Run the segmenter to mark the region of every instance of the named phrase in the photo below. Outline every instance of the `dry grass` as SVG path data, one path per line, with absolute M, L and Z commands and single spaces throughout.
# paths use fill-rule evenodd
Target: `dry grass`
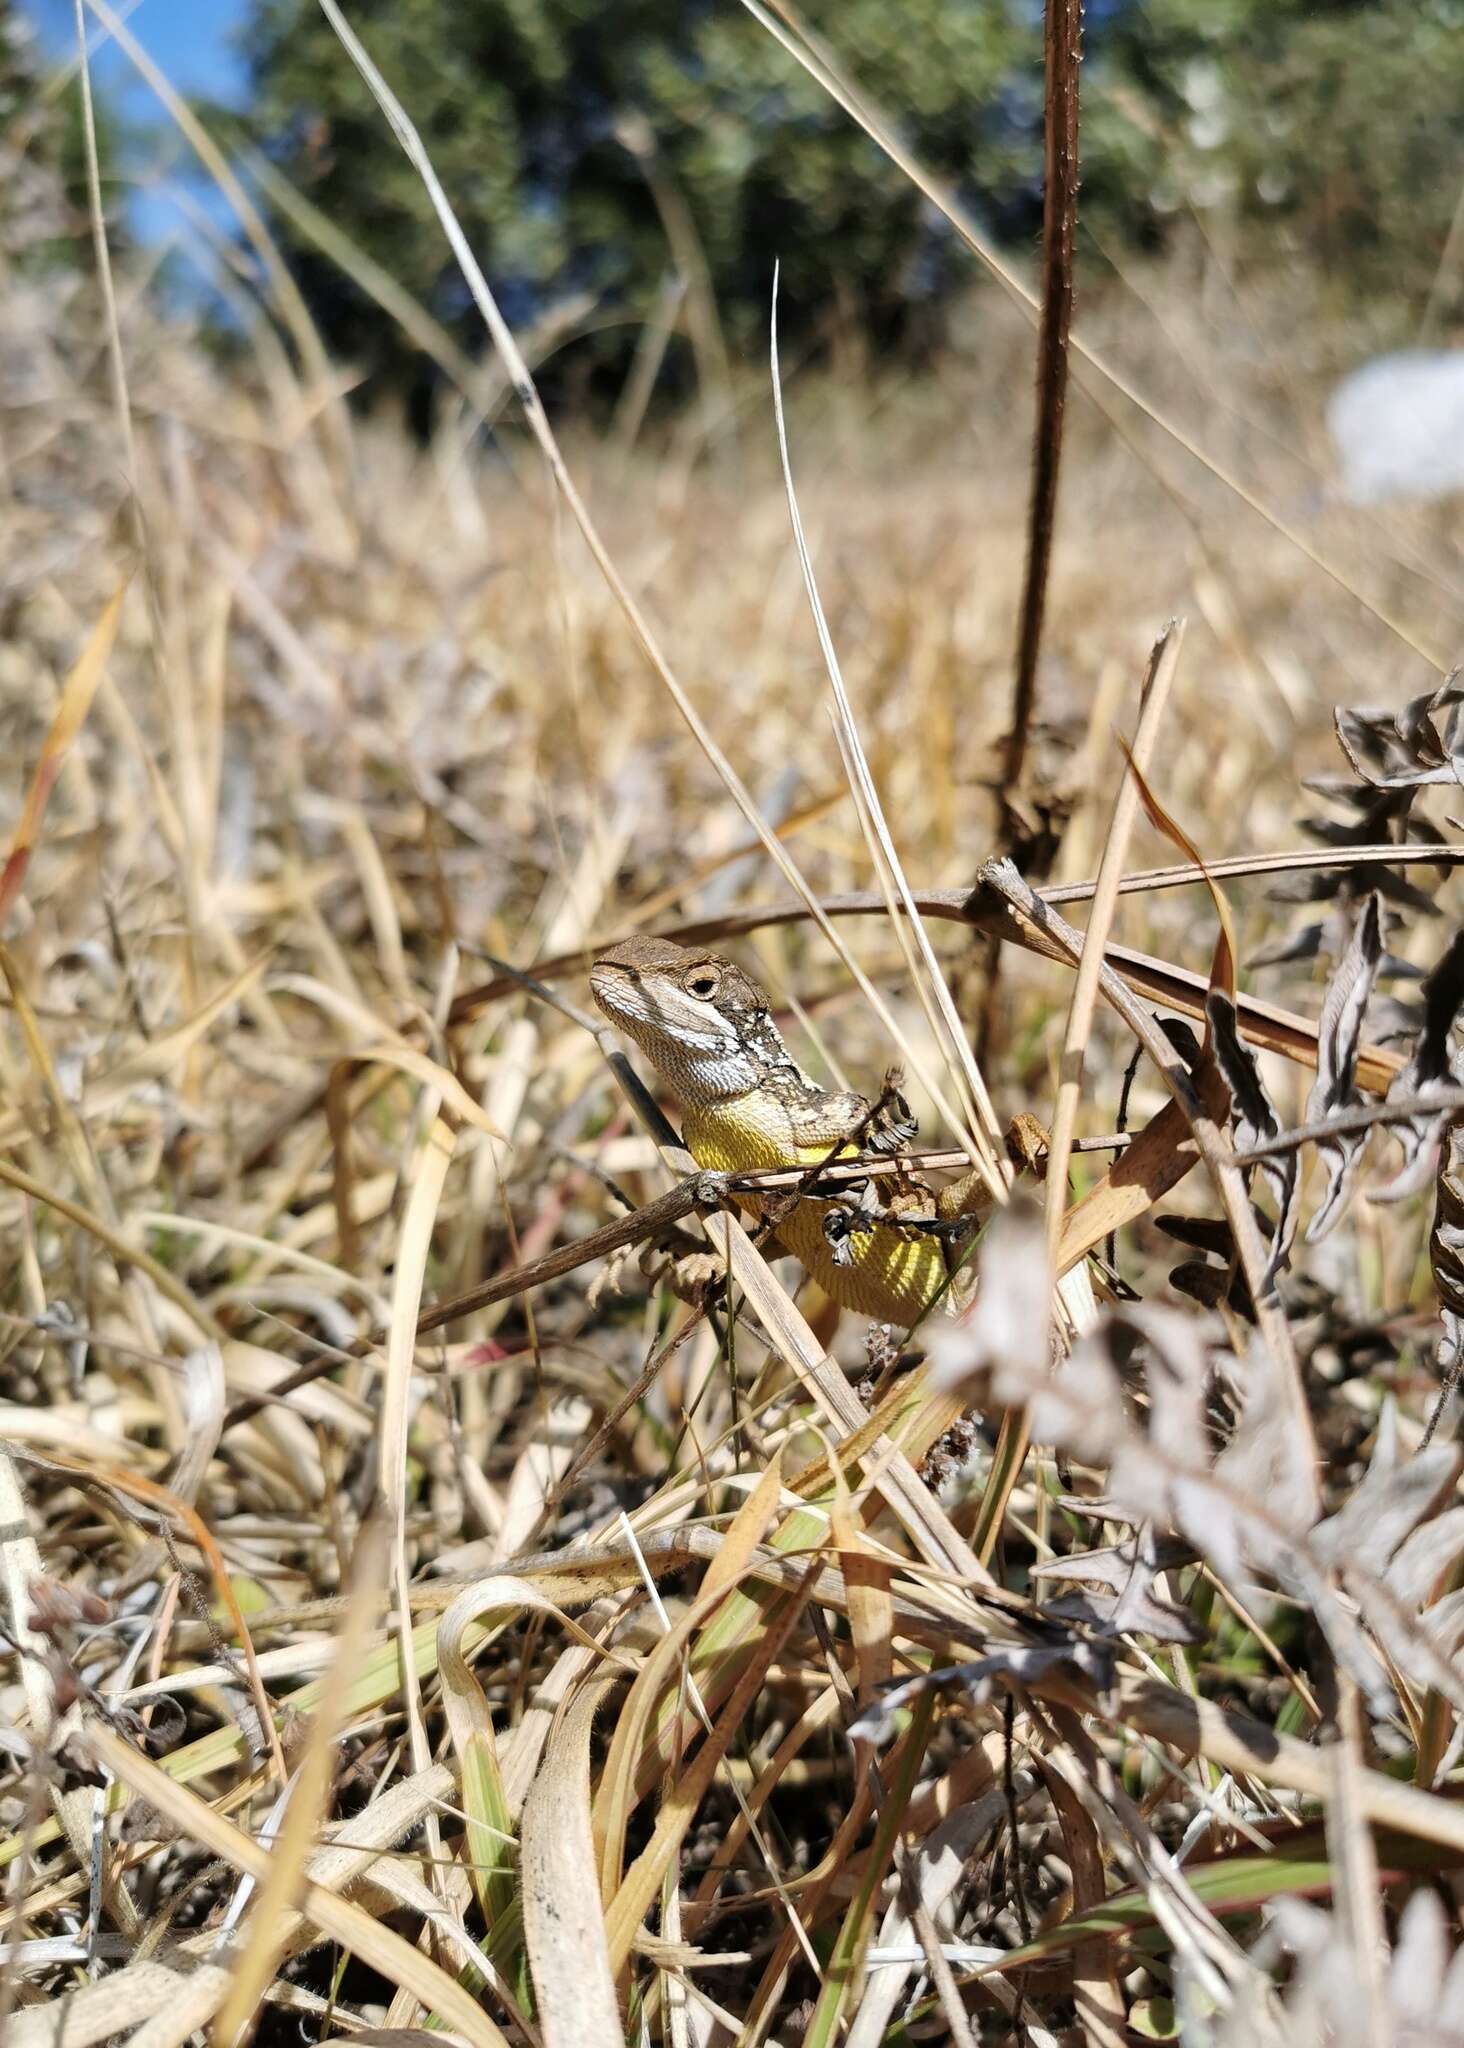
M 1194 2041 L 1378 2042 L 1462 2023 L 1450 1959 L 1464 1834 L 1455 1789 L 1457 1458 L 1451 1439 L 1417 1450 L 1434 1392 L 1428 1189 L 1391 1208 L 1357 1197 L 1267 1304 L 1221 1096 L 1155 1039 L 1124 1106 L 1129 1129 L 1152 1126 L 1208 1311 L 1166 1278 L 1182 1256 L 1142 1191 L 1114 1255 L 1140 1305 L 1109 1313 L 1052 1373 L 1040 1228 L 995 1224 L 975 1319 L 940 1336 L 933 1374 L 862 1389 L 862 1333 L 817 1331 L 736 1225 L 707 1220 L 736 1277 L 737 1317 L 691 1311 L 629 1264 L 614 1289 L 594 1263 L 418 1335 L 421 1310 L 586 1235 L 669 1183 L 581 1015 L 516 988 L 462 1002 L 493 971 L 787 899 L 786 884 L 644 657 L 523 428 L 449 412 L 429 449 L 343 406 L 344 372 L 301 374 L 264 308 L 226 366 L 118 277 L 120 359 L 134 427 L 135 502 L 94 292 L 10 256 L 0 289 L 6 869 L 0 1539 L 11 1655 L 0 1679 L 6 2043 L 318 2039 L 436 2023 L 470 2042 L 1127 2040 L 1172 2031 L 1176 2005 Z M 670 669 L 816 900 L 873 889 L 875 910 L 834 927 L 889 1009 L 892 1033 L 806 918 L 741 938 L 812 1071 L 872 1085 L 898 1044 L 954 1103 L 1050 1118 L 1067 1043 L 1079 1195 L 1101 1176 L 1144 1010 L 1118 1015 L 1122 985 L 1039 956 L 1007 945 L 983 1070 L 952 1061 L 879 898 L 872 791 L 913 891 L 969 889 L 994 845 L 1022 558 L 1031 344 L 1016 315 L 976 293 L 943 360 L 903 379 L 794 375 L 787 422 L 797 498 L 869 782 L 851 797 L 788 519 L 765 380 L 750 366 L 729 419 L 662 423 L 631 448 L 573 429 L 563 459 Z M 1150 645 L 1171 614 L 1189 622 L 1144 774 L 1210 862 L 1302 846 L 1303 775 L 1339 772 L 1333 702 L 1403 702 L 1459 642 L 1464 599 L 1442 520 L 1361 517 L 1324 501 L 1315 420 L 1339 337 L 1287 302 L 1244 305 L 1201 252 L 1088 308 L 1100 351 L 1356 585 L 1355 599 L 1141 420 L 1122 433 L 1073 399 L 1030 796 L 1059 883 L 1097 873 L 1118 805 L 1129 870 L 1178 857 L 1119 789 Z M 1113 939 L 1208 978 L 1217 920 L 1199 885 L 1117 896 Z M 1245 973 L 1249 990 L 1313 1019 L 1351 919 L 1334 915 L 1315 960 Z M 955 1011 L 973 1033 L 987 996 L 974 933 L 931 921 Z M 1305 921 L 1244 877 L 1227 883 L 1245 959 Z M 1308 1114 L 1306 1063 L 1267 1052 L 1261 1070 L 1279 1127 Z M 1405 906 L 1388 948 L 1428 968 L 1447 927 Z M 1076 1619 L 1033 1568 L 1097 1550 Z M 1069 1284 L 1055 1341 L 1063 1354 L 1092 1313 Z M 926 1087 L 913 1086 L 927 1141 L 949 1144 Z M 1375 998 L 1367 1038 L 1417 1023 Z

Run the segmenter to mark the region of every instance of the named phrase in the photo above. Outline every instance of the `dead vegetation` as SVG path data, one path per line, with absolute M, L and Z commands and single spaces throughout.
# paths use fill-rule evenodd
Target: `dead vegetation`
M 1246 307 L 1215 264 L 1095 308 L 1100 353 L 1272 513 L 1268 524 L 1149 420 L 1073 406 L 1025 806 L 1042 874 L 992 859 L 1021 572 L 1030 341 L 989 292 L 972 300 L 961 353 L 914 386 L 793 377 L 787 439 L 810 576 L 802 585 L 765 386 L 751 367 L 731 416 L 566 444 L 477 382 L 425 450 L 349 411 L 288 298 L 244 299 L 246 358 L 224 366 L 120 278 L 114 360 L 95 290 L 9 250 L 0 300 L 5 721 L 3 1296 L 0 2031 L 17 2046 L 451 2037 L 486 2043 L 1031 2041 L 1424 2042 L 1464 2030 L 1457 1938 L 1463 1521 L 1454 1407 L 1426 1440 L 1464 1318 L 1455 927 L 1459 695 L 1430 668 L 1460 640 L 1458 569 L 1428 517 L 1347 514 L 1322 500 L 1310 434 L 1323 362 L 1298 359 L 1294 308 Z M 861 1332 L 810 1327 L 789 1265 L 771 1265 L 699 1183 L 580 1007 L 590 951 L 629 930 L 695 928 L 746 952 L 812 1072 L 869 1087 L 898 1055 L 928 1143 L 1002 1167 L 1007 1122 L 1026 1111 L 1054 1133 L 979 1246 L 976 1309 L 918 1333 L 926 1363 L 866 1381 Z M 692 1309 L 613 1252 L 676 1228 L 705 1235 L 731 1273 L 722 1297 Z M 908 889 L 928 942 L 885 908 Z M 807 601 L 827 612 L 826 674 Z

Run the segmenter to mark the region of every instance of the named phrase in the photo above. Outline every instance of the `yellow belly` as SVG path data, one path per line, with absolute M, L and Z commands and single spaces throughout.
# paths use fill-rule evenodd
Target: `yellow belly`
M 858 1313 L 908 1328 L 919 1322 L 946 1284 L 947 1270 L 940 1243 L 931 1238 L 907 1236 L 884 1224 L 851 1240 L 853 1264 L 837 1265 L 821 1225 L 826 1204 L 804 1199 L 777 1223 L 778 1239 L 833 1301 Z M 790 1142 L 786 1116 L 775 1102 L 754 1110 L 743 1102 L 708 1110 L 688 1109 L 682 1126 L 686 1144 L 699 1165 L 710 1170 L 744 1171 L 760 1167 L 808 1166 L 825 1158 L 827 1148 L 798 1148 Z M 760 1215 L 764 1205 L 753 1197 L 742 1202 L 749 1214 Z

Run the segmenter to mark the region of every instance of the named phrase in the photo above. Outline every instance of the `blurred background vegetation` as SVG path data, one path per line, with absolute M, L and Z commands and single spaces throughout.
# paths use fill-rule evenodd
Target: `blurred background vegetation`
M 682 290 L 687 313 L 665 359 L 661 390 L 687 389 L 691 358 L 747 348 L 766 319 L 773 259 L 782 261 L 784 331 L 814 347 L 842 329 L 876 351 L 926 349 L 941 339 L 952 297 L 971 272 L 947 225 L 750 14 L 731 0 L 627 0 L 610 13 L 595 0 L 357 0 L 351 19 L 395 80 L 511 321 L 532 324 L 569 305 L 596 309 L 554 374 L 600 391 L 622 376 L 644 322 Z M 1197 222 L 1236 266 L 1276 282 L 1297 271 L 1367 314 L 1374 338 L 1389 343 L 1448 328 L 1464 309 L 1464 265 L 1459 264 L 1459 81 L 1464 75 L 1463 0 L 1100 0 L 1087 11 L 1083 120 L 1083 224 L 1108 252 L 1161 251 Z M 427 397 L 433 375 L 410 340 L 322 243 L 321 218 L 380 266 L 465 347 L 477 351 L 480 329 L 423 191 L 314 0 L 252 0 L 231 24 L 241 89 L 209 112 L 220 138 L 258 150 L 288 257 L 326 344 L 374 382 Z M 1041 11 L 1028 0 L 811 0 L 801 22 L 893 117 L 903 139 L 995 237 L 1018 251 L 1032 246 L 1041 216 Z M 32 128 L 30 149 L 67 151 L 63 95 Z M 114 117 L 103 145 L 120 175 L 138 152 Z M 28 63 L 11 31 L 4 92 L 15 99 Z M 137 24 L 144 40 L 169 9 L 147 8 Z M 1081 267 L 1102 273 L 1090 240 Z
M 1433 688 L 1464 647 L 1458 496 L 1360 503 L 1328 443 L 1339 373 L 1421 337 L 1447 373 L 1463 364 L 1459 0 L 1301 7 L 1294 0 L 1093 0 L 1085 68 L 1077 333 L 1113 369 L 1074 372 L 1025 780 L 1008 775 L 1016 626 L 1027 580 L 1035 359 L 1032 323 L 737 0 L 341 0 L 419 126 L 544 389 L 582 500 L 667 669 L 656 671 L 557 494 L 414 175 L 312 0 L 147 0 L 106 34 L 91 1 L 106 237 L 93 234 L 74 84 L 74 0 L 0 0 L 0 817 L 55 786 L 0 952 L 3 1430 L 93 1461 L 84 1498 L 54 1465 L 30 1475 L 46 1570 L 110 1599 L 85 1679 L 174 1739 L 154 1687 L 174 1687 L 209 1798 L 257 1835 L 276 1802 L 234 1683 L 191 1690 L 217 1642 L 211 1607 L 113 1491 L 124 1461 L 196 1500 L 289 1690 L 323 1649 L 314 1599 L 340 1587 L 389 1441 L 406 1568 L 496 1572 L 517 1551 L 718 1517 L 787 1445 L 790 1476 L 823 1449 L 797 1382 L 744 1325 L 735 1343 L 628 1269 L 504 1300 L 432 1338 L 407 1402 L 378 1375 L 388 1304 L 454 1296 L 651 1198 L 660 1173 L 570 1018 L 518 993 L 456 1008 L 494 961 L 578 960 L 611 934 L 738 917 L 782 895 L 708 748 L 675 711 L 668 668 L 820 900 L 869 889 L 882 872 L 826 715 L 829 688 L 793 544 L 773 424 L 765 323 L 779 257 L 789 465 L 869 772 L 912 886 L 964 897 L 1015 819 L 1053 881 L 1079 885 L 1101 867 L 1141 677 L 1164 622 L 1188 623 L 1151 771 L 1156 796 L 1230 883 L 1246 988 L 1319 1017 L 1352 901 L 1388 870 L 1353 851 L 1406 831 L 1432 856 L 1459 792 L 1360 788 L 1340 767 L 1338 703 L 1404 705 Z M 671 1959 L 740 2015 L 779 1971 L 789 1871 L 813 1949 L 847 1988 L 882 1874 L 831 1680 L 854 1630 L 766 1634 L 769 1682 L 750 1700 L 727 1760 L 779 1774 L 762 1837 L 733 1849 L 703 1974 L 687 1922 L 637 1955 L 637 2019 L 671 2010 Z M 10 1833 L 0 2035 L 52 2047 L 77 1997 L 116 2025 L 89 1875 L 165 2011 L 146 2038 L 208 2023 L 177 1989 L 217 1976 L 230 1889 L 210 1847 L 59 1832 L 39 1742 L 0 1743 L 0 1834 Z M 1156 1842 L 1190 1883 L 1235 1816 L 1268 1860 L 1221 1871 L 1203 1941 L 1205 2038 L 1256 2048 L 1272 1931 L 1231 1907 L 1291 1893 L 1313 1918 L 1297 1989 L 1325 1983 L 1328 2026 L 1289 2021 L 1284 2048 L 1387 2039 L 1355 1983 L 1375 1983 L 1370 1895 L 1321 1920 L 1316 1832 L 1096 1719 L 1084 1792 L 1122 1786 L 1098 1846 L 1134 1909 L 1146 1904 Z M 1041 10 L 1031 0 L 846 0 L 810 9 L 809 28 L 1030 281 L 1037 271 Z M 1372 1528 L 1434 1401 L 1428 1201 L 1355 1204 L 1287 1282 L 1315 1410 L 1331 1530 Z M 907 1042 L 923 1135 L 952 1135 L 922 1074 L 946 1059 L 892 920 L 783 924 L 736 939 L 819 1080 L 869 1086 Z M 953 1934 L 1011 1951 L 1070 1904 L 1068 1823 L 1012 1751 L 1037 1717 L 989 1717 L 977 1741 L 942 1714 L 911 1844 L 994 1793 Z M 355 1832 L 410 1767 L 445 1859 L 385 1856 L 430 1901 L 433 1937 L 470 1931 L 517 1986 L 526 1944 L 441 1779 L 414 1769 L 455 1749 L 435 1678 L 418 1695 L 393 1633 L 342 1753 L 340 1817 Z M 1228 1588 L 1165 1569 L 1201 1629 L 1168 1669 L 1183 1688 L 1288 1733 L 1330 1716 L 1344 1670 L 1290 1580 L 1275 1600 L 1248 1565 Z M 1414 1910 L 1457 1887 L 1457 1771 L 1436 1666 L 1363 1734 L 1443 1848 L 1436 1868 L 1377 1836 L 1390 1902 L 1417 1886 L 1394 1971 L 1399 2042 L 1444 2010 L 1443 1933 Z M 1071 1069 L 1069 980 L 1052 962 L 931 926 L 1001 1119 L 1045 1118 Z M 1214 1197 L 1193 1173 L 1115 1246 L 1119 1279 L 1170 1314 L 1227 1298 L 1245 1343 Z M 403 1991 L 329 1948 L 289 1957 L 257 2048 L 419 2016 Z M 1417 988 L 1460 920 L 1427 863 L 1393 876 L 1369 1040 L 1416 1029 Z M 1105 1007 L 1087 1037 L 1074 1193 L 1168 1093 Z M 1072 1550 L 1080 1519 L 1050 1489 L 1074 1472 L 1100 1531 L 1111 1487 L 1080 1446 L 1032 1459 L 998 1555 L 1013 1613 L 1049 1544 Z M 498 1632 L 474 1665 L 501 1728 L 545 1740 L 566 1638 L 537 1616 Z M 1114 1912 L 1113 2039 L 1172 2038 L 1177 1938 Z M 1124 895 L 1115 935 L 1204 977 L 1216 920 L 1207 895 L 1169 888 Z M 1246 1425 L 1274 1532 L 1316 1448 L 1272 1420 Z M 1022 1976 L 985 1978 L 1071 2039 L 1074 1975 L 1049 1949 Z M 684 1841 L 690 1878 L 739 1828 L 720 1781 Z M 762 2006 L 763 2038 L 812 2039 L 806 1970 Z M 57 773 L 56 710 L 97 684 L 98 621 L 117 626 L 86 725 Z M 1310 1072 L 1264 1055 L 1279 1123 L 1313 1114 Z M 1353 1845 L 1364 1778 L 1337 1762 L 1332 1841 Z M 889 991 L 899 1037 L 859 1000 L 840 946 Z M 1141 817 L 1129 869 L 1169 866 L 1176 847 Z M 665 1815 L 691 1820 L 685 1777 L 646 1776 Z M 34 1713 L 0 1655 L 0 1724 Z M 464 1124 L 441 1088 L 467 1089 L 503 1140 Z M 1455 1665 L 1460 1592 L 1427 1611 Z M 947 1496 L 970 1530 L 984 1480 L 958 1476 Z M 732 1671 L 714 1637 L 687 1646 L 688 1669 Z M 1410 403 L 1426 453 L 1464 444 Z M 37 2009 L 6 2017 L 8 1957 Z M 629 1602 L 616 1653 L 651 1656 Z

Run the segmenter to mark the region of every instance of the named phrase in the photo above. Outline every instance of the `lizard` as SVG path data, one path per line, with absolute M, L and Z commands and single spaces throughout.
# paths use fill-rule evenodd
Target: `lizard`
M 763 989 L 734 962 L 716 953 L 639 935 L 606 950 L 591 965 L 590 988 L 599 1007 L 647 1056 L 682 1111 L 684 1144 L 702 1168 L 721 1171 L 816 1166 L 864 1150 L 895 1154 L 913 1140 L 916 1126 L 892 1079 L 876 1103 L 856 1092 L 824 1090 L 799 1067 L 786 1046 Z M 864 1193 L 865 1215 L 843 1198 L 738 1196 L 742 1206 L 756 1216 L 773 1215 L 777 1238 L 832 1301 L 881 1322 L 912 1329 L 946 1290 L 949 1274 L 945 1241 L 959 1233 L 961 1217 L 978 1218 L 991 1202 L 984 1182 L 975 1172 L 936 1192 L 893 1164 L 889 1174 L 873 1173 Z

